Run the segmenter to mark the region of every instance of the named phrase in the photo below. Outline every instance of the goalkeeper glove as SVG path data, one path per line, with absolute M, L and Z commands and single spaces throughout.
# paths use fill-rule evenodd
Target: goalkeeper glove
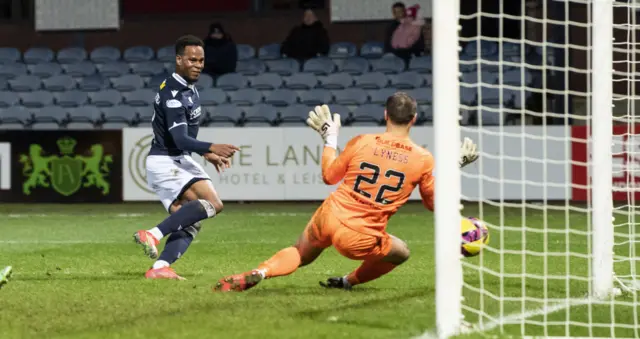
M 336 113 L 332 114 L 328 106 L 326 104 L 321 106 L 316 106 L 314 110 L 309 112 L 309 116 L 306 121 L 308 125 L 319 133 L 325 142 L 325 146 L 331 147 L 337 150 L 337 143 L 338 131 L 341 126 L 340 115 Z
M 461 158 L 459 163 L 461 168 L 462 168 L 474 162 L 478 158 L 477 147 L 470 138 L 465 137 L 462 144 L 461 149 Z

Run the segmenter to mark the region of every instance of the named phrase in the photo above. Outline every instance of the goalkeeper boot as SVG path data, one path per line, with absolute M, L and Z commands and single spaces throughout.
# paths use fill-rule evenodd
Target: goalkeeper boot
M 11 266 L 7 266 L 1 271 L 0 272 L 0 288 L 7 283 L 8 283 L 8 279 L 11 275 L 12 271 L 12 267 Z
M 152 268 L 147 271 L 145 275 L 145 278 L 150 279 L 167 279 L 182 280 L 186 280 L 185 278 L 178 275 L 172 268 L 167 266 L 168 267 L 164 267 L 155 269 Z
M 342 289 L 347 290 L 351 290 L 352 287 L 344 277 L 329 277 L 326 282 L 319 282 L 320 285 L 325 288 Z
M 240 274 L 232 275 L 224 278 L 218 281 L 216 285 L 213 287 L 213 291 L 223 292 L 227 292 L 234 291 L 239 292 L 247 290 L 253 287 L 263 280 L 263 276 L 257 270 L 254 270 Z
M 156 259 L 158 257 L 158 253 L 157 246 L 159 242 L 151 233 L 145 230 L 140 230 L 133 234 L 135 242 L 143 247 L 144 253 L 152 259 Z

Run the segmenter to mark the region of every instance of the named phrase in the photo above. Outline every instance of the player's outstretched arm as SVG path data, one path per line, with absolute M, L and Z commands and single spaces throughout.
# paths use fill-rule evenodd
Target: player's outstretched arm
M 314 110 L 309 112 L 309 116 L 307 120 L 308 125 L 320 134 L 324 142 L 324 147 L 322 155 L 322 161 L 321 165 L 323 181 L 328 185 L 333 185 L 338 183 L 344 177 L 351 154 L 349 147 L 347 146 L 340 156 L 337 156 L 337 141 L 339 128 L 341 127 L 340 114 L 332 114 L 327 104 L 320 106 L 316 106 Z
M 423 204 L 425 207 L 431 211 L 434 211 L 434 189 L 435 179 L 433 175 L 434 163 L 433 156 L 429 154 L 425 161 L 425 166 L 423 172 L 422 177 L 419 183 L 419 190 Z

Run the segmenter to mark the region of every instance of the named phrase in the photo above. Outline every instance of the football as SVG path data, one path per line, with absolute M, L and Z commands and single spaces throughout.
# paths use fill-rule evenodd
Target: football
M 462 218 L 461 225 L 461 254 L 465 257 L 473 257 L 478 255 L 481 251 L 483 247 L 489 243 L 489 230 L 483 222 L 475 218 L 469 217 L 467 218 Z

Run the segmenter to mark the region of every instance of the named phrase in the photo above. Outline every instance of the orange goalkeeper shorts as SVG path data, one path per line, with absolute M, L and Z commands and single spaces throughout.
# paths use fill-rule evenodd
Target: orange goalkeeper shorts
M 336 216 L 326 202 L 318 208 L 305 228 L 306 237 L 312 246 L 318 248 L 326 248 L 333 245 L 340 254 L 350 259 L 357 260 L 379 260 L 386 256 L 390 251 L 392 247 L 392 239 L 386 232 L 381 236 L 375 236 L 362 233 L 350 228 L 342 223 Z

